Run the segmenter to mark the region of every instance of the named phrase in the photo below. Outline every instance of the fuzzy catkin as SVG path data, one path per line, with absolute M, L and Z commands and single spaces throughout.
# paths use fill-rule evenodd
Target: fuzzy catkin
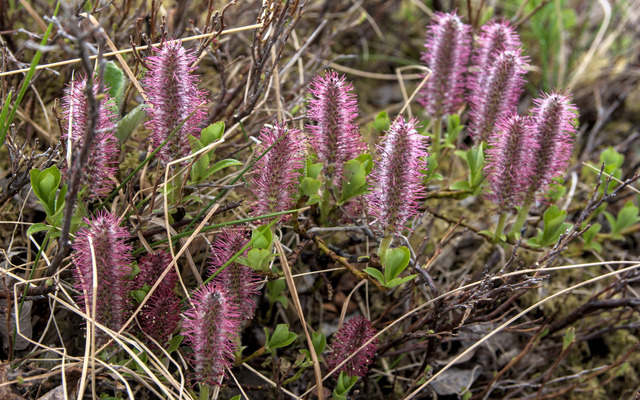
M 219 271 L 227 262 L 249 242 L 246 230 L 238 228 L 223 229 L 211 246 L 211 260 L 209 269 L 209 273 L 212 275 L 220 271 L 212 280 L 219 288 L 225 290 L 228 295 L 229 300 L 235 304 L 242 319 L 252 319 L 257 305 L 253 299 L 259 293 L 258 289 L 260 278 L 250 267 L 241 264 L 237 262 L 232 262 L 224 269 Z M 246 255 L 246 250 L 243 255 Z
M 543 93 L 539 98 L 534 100 L 535 107 L 531 110 L 533 121 L 533 136 L 538 146 L 534 156 L 534 170 L 527 199 L 532 200 L 536 192 L 545 191 L 554 179 L 563 175 L 569 163 L 573 148 L 573 140 L 576 133 L 576 128 L 573 121 L 577 116 L 577 110 L 571 99 L 571 95 L 555 92 L 549 94 Z
M 422 60 L 431 71 L 431 75 L 420 93 L 419 102 L 431 116 L 439 117 L 456 113 L 464 101 L 465 81 L 465 75 L 471 49 L 471 27 L 463 22 L 455 13 L 444 13 L 436 12 L 427 30 L 427 37 L 425 45 L 426 50 L 422 55 Z
M 371 327 L 371 322 L 361 316 L 357 316 L 346 322 L 336 333 L 328 349 L 329 353 L 326 358 L 328 368 L 332 370 L 348 357 L 355 353 L 355 355 L 335 372 L 338 374 L 343 371 L 350 376 L 355 376 L 364 377 L 368 371 L 377 350 L 378 342 L 376 338 L 356 353 L 359 348 L 377 334 L 376 330 Z
M 420 135 L 416 129 L 417 119 L 413 118 L 406 122 L 402 116 L 398 116 L 390 126 L 388 132 L 377 147 L 380 160 L 375 161 L 371 176 L 372 190 L 366 197 L 367 208 L 369 213 L 375 216 L 386 231 L 391 232 L 397 232 L 403 229 L 403 224 L 418 213 L 419 200 L 423 197 L 425 189 L 422 184 L 423 172 L 427 167 L 428 148 L 425 136 Z
M 314 78 L 310 86 L 309 91 L 311 98 L 309 102 L 307 115 L 311 123 L 308 127 L 311 133 L 311 144 L 318 157 L 325 165 L 325 174 L 333 167 L 333 184 L 339 189 L 342 185 L 342 178 L 345 162 L 355 158 L 365 151 L 366 147 L 359 132 L 359 128 L 355 123 L 358 113 L 357 97 L 353 90 L 352 84 L 347 82 L 345 76 L 340 76 L 334 71 L 327 71 L 323 77 L 319 75 Z
M 490 192 L 484 196 L 499 206 L 502 213 L 510 208 L 523 205 L 526 193 L 531 184 L 532 177 L 534 170 L 534 154 L 537 150 L 538 146 L 532 134 L 532 119 L 527 116 L 519 116 L 515 112 L 503 117 L 497 122 L 495 131 L 490 138 L 486 164 L 484 171 L 489 184 Z
M 184 313 L 182 324 L 186 341 L 193 348 L 193 355 L 191 361 L 195 369 L 195 378 L 200 384 L 219 385 L 226 369 L 231 367 L 233 363 L 233 353 L 237 348 L 240 318 L 237 308 L 224 291 L 216 287 L 215 283 L 210 282 L 192 293 L 191 301 L 194 306 Z
M 132 248 L 129 243 L 130 235 L 126 228 L 119 226 L 122 221 L 114 215 L 107 212 L 100 212 L 91 219 L 85 218 L 88 227 L 81 228 L 76 234 L 76 238 L 72 246 L 74 251 L 72 258 L 75 267 L 74 272 L 79 303 L 82 310 L 91 316 L 94 296 L 96 303 L 95 321 L 115 331 L 119 330 L 131 313 L 131 306 L 130 297 L 131 283 L 129 276 L 132 271 L 130 264 L 132 260 L 131 254 Z M 97 342 L 100 346 L 110 337 L 97 328 L 96 332 Z M 93 273 L 94 259 L 92 252 L 95 257 L 95 267 L 97 279 L 97 293 L 93 292 Z
M 174 291 L 178 277 L 173 267 L 160 283 L 143 307 L 138 315 L 143 332 L 151 337 L 161 345 L 168 343 L 180 320 L 180 298 Z M 171 256 L 163 250 L 156 253 L 147 255 L 141 258 L 138 264 L 140 271 L 134 281 L 134 289 L 141 290 L 146 285 L 150 288 L 154 285 L 164 270 L 171 262 Z
M 95 127 L 95 136 L 89 152 L 88 162 L 82 166 L 81 177 L 81 184 L 87 188 L 88 197 L 93 199 L 106 196 L 115 186 L 113 179 L 117 171 L 117 158 L 119 154 L 118 140 L 113 134 L 117 117 L 108 104 L 110 100 L 109 95 L 105 92 L 99 103 L 99 111 Z M 71 146 L 66 150 L 72 154 L 71 163 L 77 157 L 84 145 L 84 139 L 90 124 L 89 117 L 89 106 L 87 97 L 85 93 L 87 84 L 86 78 L 79 77 L 67 85 L 62 99 L 61 120 L 63 131 L 60 141 Z M 96 97 L 98 93 L 97 82 L 93 83 L 93 93 Z M 64 172 L 66 176 L 71 165 L 68 165 Z
M 504 20 L 492 20 L 482 26 L 481 31 L 476 42 L 477 44 L 473 52 L 472 61 L 475 70 L 469 79 L 470 83 L 470 89 L 480 84 L 478 80 L 485 76 L 487 71 L 495 59 L 495 55 L 504 51 L 513 51 L 519 49 L 521 46 L 520 38 L 516 31 L 512 28 L 508 22 Z
M 527 57 L 522 57 L 520 49 L 494 53 L 495 58 L 483 78 L 478 80 L 470 97 L 470 131 L 473 138 L 478 142 L 486 142 L 494 129 L 496 122 L 502 117 L 515 110 L 524 87 Z
M 171 161 L 188 155 L 190 151 L 189 135 L 199 138 L 200 132 L 199 125 L 206 116 L 207 110 L 202 106 L 206 101 L 206 91 L 198 89 L 197 85 L 199 78 L 192 72 L 196 69 L 191 66 L 196 59 L 193 51 L 185 49 L 180 41 L 165 41 L 160 48 L 154 50 L 154 55 L 148 57 L 145 61 L 149 68 L 141 82 L 147 93 L 151 107 L 147 108 L 150 119 L 145 125 L 150 131 L 151 146 L 156 149 L 177 129 L 176 133 L 168 143 L 158 152 L 158 156 L 165 165 Z
M 258 138 L 260 142 L 255 155 L 263 154 L 269 147 L 273 146 L 267 153 L 254 164 L 254 178 L 248 186 L 254 198 L 252 215 L 259 216 L 289 210 L 294 204 L 294 195 L 297 191 L 297 182 L 300 175 L 299 169 L 303 168 L 306 145 L 305 138 L 300 130 L 293 128 L 287 128 L 285 124 L 274 121 L 273 126 L 264 126 Z

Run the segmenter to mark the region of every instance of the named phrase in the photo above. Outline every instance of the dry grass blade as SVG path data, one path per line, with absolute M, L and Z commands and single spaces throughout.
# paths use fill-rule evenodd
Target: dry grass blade
M 314 365 L 314 372 L 318 389 L 316 392 L 319 400 L 323 400 L 324 397 L 322 381 L 323 381 L 320 368 L 320 364 L 310 335 L 308 331 L 307 325 L 297 291 L 284 250 L 277 237 L 275 240 L 275 246 L 279 256 L 286 282 L 290 292 L 293 303 L 304 331 L 308 346 Z

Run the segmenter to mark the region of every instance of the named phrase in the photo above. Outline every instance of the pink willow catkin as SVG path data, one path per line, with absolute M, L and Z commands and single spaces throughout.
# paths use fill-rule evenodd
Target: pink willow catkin
M 239 314 L 242 319 L 252 319 L 256 308 L 256 304 L 253 298 L 259 294 L 258 287 L 260 283 L 260 277 L 249 267 L 236 262 L 233 262 L 214 277 L 212 281 L 216 284 L 218 288 L 225 290 L 228 295 L 228 299 L 236 305 Z M 241 228 L 229 228 L 223 229 L 211 246 L 211 252 L 212 256 L 209 269 L 211 275 L 215 273 L 249 242 L 246 230 Z
M 303 168 L 306 145 L 305 138 L 300 130 L 294 128 L 290 129 L 275 121 L 272 127 L 264 126 L 258 138 L 260 142 L 256 152 L 257 155 L 264 153 L 270 146 L 274 145 L 264 156 L 254 164 L 254 178 L 249 186 L 254 198 L 252 214 L 257 216 L 289 210 L 293 205 L 293 197 L 297 190 L 297 182 L 300 174 L 297 170 Z
M 333 370 L 337 365 L 356 352 L 362 345 L 375 336 L 376 330 L 371 327 L 371 322 L 361 316 L 357 316 L 346 322 L 336 333 L 331 344 L 328 349 L 329 353 L 326 358 L 326 360 L 329 370 Z M 343 371 L 350 376 L 355 376 L 364 377 L 368 371 L 377 350 L 378 340 L 374 339 L 373 341 L 365 346 L 352 358 L 335 372 L 338 374 Z
M 527 191 L 530 187 L 535 163 L 534 154 L 538 149 L 538 145 L 533 136 L 531 118 L 527 116 L 519 116 L 515 112 L 501 118 L 497 123 L 494 132 L 490 138 L 486 164 L 484 171 L 491 190 L 485 197 L 500 206 L 501 213 L 513 207 L 523 205 Z
M 154 149 L 159 147 L 184 120 L 184 123 L 169 142 L 158 153 L 161 160 L 165 165 L 174 159 L 180 158 L 189 154 L 190 150 L 189 135 L 199 138 L 200 132 L 199 125 L 206 115 L 207 111 L 202 106 L 206 101 L 206 91 L 198 89 L 197 84 L 199 79 L 193 72 L 196 68 L 191 66 L 196 58 L 192 51 L 183 48 L 181 41 L 165 41 L 160 48 L 153 50 L 155 55 L 147 57 L 146 62 L 149 68 L 142 81 L 147 93 L 151 107 L 147 109 L 150 119 L 145 125 L 151 132 L 151 144 Z
M 106 91 L 99 102 L 100 106 L 95 128 L 96 128 L 95 137 L 90 150 L 88 161 L 82 168 L 81 183 L 87 187 L 89 198 L 97 198 L 105 196 L 111 191 L 115 184 L 112 179 L 117 171 L 119 150 L 118 141 L 113 134 L 117 117 L 108 105 L 109 97 Z M 83 146 L 86 133 L 89 128 L 89 106 L 85 92 L 87 83 L 86 78 L 79 77 L 68 85 L 64 92 L 61 112 L 63 132 L 61 139 L 66 145 L 70 139 L 70 147 L 66 150 L 72 153 L 73 158 L 77 156 Z M 98 94 L 97 82 L 94 82 L 93 89 L 94 97 Z M 67 170 L 72 167 L 68 165 Z
M 494 129 L 496 122 L 502 117 L 515 110 L 524 87 L 524 77 L 527 58 L 521 56 L 521 49 L 498 52 L 492 54 L 495 58 L 488 69 L 483 72 L 483 77 L 477 80 L 470 98 L 470 131 L 473 138 L 478 142 L 486 142 Z
M 138 316 L 143 332 L 151 337 L 162 346 L 169 342 L 180 320 L 180 298 L 174 291 L 178 277 L 173 267 L 152 294 L 141 310 Z M 163 250 L 156 253 L 147 255 L 140 259 L 138 264 L 140 271 L 134 281 L 134 288 L 141 291 L 145 285 L 151 288 L 171 261 L 171 256 Z
M 419 201 L 424 194 L 425 189 L 422 183 L 423 174 L 422 170 L 426 170 L 428 153 L 427 138 L 419 134 L 416 129 L 417 119 L 413 118 L 406 122 L 402 116 L 398 116 L 390 126 L 388 132 L 377 147 L 379 155 L 379 160 L 375 162 L 371 176 L 373 184 L 372 191 L 366 196 L 368 212 L 376 217 L 386 231 L 391 232 L 397 232 L 403 228 L 404 223 L 418 213 Z
M 131 256 L 132 246 L 128 243 L 130 235 L 127 229 L 119 226 L 122 221 L 114 215 L 107 212 L 100 212 L 92 219 L 85 218 L 85 222 L 90 226 L 79 229 L 75 240 L 72 246 L 74 250 L 72 257 L 75 267 L 74 272 L 78 294 L 78 301 L 82 310 L 93 317 L 99 323 L 117 332 L 123 326 L 131 311 L 131 306 L 129 294 L 131 287 L 129 276 L 132 271 L 130 264 L 133 260 Z M 100 330 L 96 329 L 97 342 L 100 346 L 110 337 Z M 92 252 L 95 257 L 95 266 L 97 278 L 97 293 L 93 292 L 93 271 L 94 259 Z M 96 315 L 92 315 L 93 296 L 96 296 Z
M 333 168 L 333 185 L 341 189 L 344 164 L 348 161 L 355 158 L 366 150 L 366 146 L 362 140 L 358 127 L 354 122 L 358 114 L 357 96 L 353 91 L 353 85 L 347 82 L 344 76 L 340 76 L 334 71 L 327 71 L 324 77 L 319 75 L 314 78 L 310 85 L 309 92 L 312 96 L 309 102 L 307 115 L 312 124 L 307 126 L 311 133 L 311 143 L 320 160 L 325 164 L 325 174 Z
M 481 83 L 478 80 L 482 78 L 486 73 L 495 59 L 495 55 L 504 51 L 515 51 L 521 47 L 519 36 L 506 20 L 492 20 L 481 27 L 481 31 L 476 41 L 477 45 L 473 52 L 472 59 L 472 63 L 475 69 L 469 78 L 469 89 L 476 87 Z
M 576 128 L 573 121 L 577 116 L 577 109 L 573 103 L 570 95 L 553 92 L 549 94 L 543 93 L 540 98 L 533 101 L 535 106 L 531 111 L 533 122 L 532 134 L 538 146 L 534 154 L 534 169 L 526 202 L 533 201 L 535 194 L 546 190 L 554 178 L 562 176 L 569 164 L 569 160 L 572 154 L 573 146 L 573 139 L 576 133 Z
M 240 319 L 240 315 L 234 302 L 230 300 L 228 294 L 216 286 L 215 282 L 209 282 L 192 293 L 191 300 L 193 307 L 186 311 L 182 323 L 187 343 L 191 346 L 194 352 L 191 361 L 195 369 L 197 381 L 202 384 L 220 385 L 225 370 L 233 365 L 233 353 L 237 347 Z
M 461 21 L 455 12 L 448 14 L 436 12 L 430 24 L 427 29 L 426 50 L 422 55 L 422 61 L 432 70 L 431 75 L 422 89 L 418 101 L 431 116 L 438 117 L 455 114 L 460 107 L 464 99 L 465 83 L 465 75 L 471 47 L 471 27 Z

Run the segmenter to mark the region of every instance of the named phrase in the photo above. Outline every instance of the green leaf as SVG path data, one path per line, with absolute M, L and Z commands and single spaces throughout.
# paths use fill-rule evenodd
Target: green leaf
M 35 223 L 29 227 L 26 233 L 27 237 L 28 237 L 38 232 L 45 231 L 51 229 L 52 227 L 46 224 L 42 223 Z
M 277 324 L 276 328 L 267 343 L 267 347 L 271 350 L 281 347 L 285 347 L 289 345 L 295 341 L 297 337 L 296 333 L 289 331 L 289 324 Z
M 367 153 L 364 153 L 360 155 L 355 159 L 361 162 L 365 169 L 366 175 L 370 174 L 373 167 L 373 159 L 372 155 Z
M 438 163 L 436 159 L 435 155 L 430 155 L 427 159 L 427 166 L 426 179 L 425 183 L 429 180 L 435 180 L 439 181 L 443 179 L 442 175 L 436 172 L 438 168 Z
M 167 350 L 168 353 L 171 353 L 177 350 L 181 344 L 184 338 L 184 336 L 180 335 L 175 335 L 170 341 Z
M 601 230 L 602 226 L 598 223 L 594 223 L 583 235 L 583 239 L 585 240 L 585 246 L 589 247 L 590 246 L 591 246 L 593 241 Z
M 252 247 L 255 249 L 270 249 L 273 241 L 273 233 L 268 225 L 262 225 L 252 231 Z
M 556 206 L 554 205 L 545 212 L 543 216 L 544 223 L 543 242 L 543 246 L 550 244 L 555 243 L 560 234 L 563 229 L 563 224 L 567 214 L 566 211 L 561 210 Z
M 625 157 L 610 146 L 606 149 L 600 154 L 600 162 L 605 164 L 604 172 L 608 174 L 613 174 L 615 177 L 615 172 L 623 165 Z
M 403 246 L 401 247 L 387 250 L 384 255 L 382 262 L 384 269 L 385 282 L 389 282 L 396 278 L 408 265 L 410 261 L 410 251 L 407 247 Z
M 318 195 L 311 195 L 313 196 L 309 196 L 309 200 L 307 201 L 306 205 L 311 205 L 320 203 L 322 200 L 322 198 Z
M 384 277 L 382 273 L 378 270 L 374 268 L 368 267 L 369 268 L 365 268 L 364 271 L 373 277 L 377 280 L 384 285 L 385 283 Z
M 9 91 L 3 104 L 2 111 L 1 109 L 0 116 L 0 130 L 5 124 L 5 122 L 7 118 L 8 111 L 10 107 L 11 98 L 12 94 L 12 91 Z
M 386 287 L 391 288 L 398 286 L 413 279 L 418 275 L 414 274 L 403 278 L 395 278 L 387 282 Z
M 55 214 L 56 206 L 56 197 L 57 191 L 61 178 L 61 174 L 58 168 L 54 165 L 42 171 L 35 168 L 30 171 L 30 179 L 34 192 L 41 202 L 48 216 Z
M 467 181 L 460 181 L 453 183 L 450 188 L 451 190 L 460 191 L 465 191 L 470 192 L 472 191 L 471 187 Z
M 564 222 L 567 212 L 561 210 L 555 205 L 545 211 L 543 217 L 544 225 L 543 230 L 538 229 L 538 233 L 536 237 L 529 240 L 528 243 L 536 247 L 543 247 L 555 244 L 562 233 L 572 225 Z
M 332 399 L 335 400 L 347 400 L 347 395 L 357 381 L 358 377 L 356 376 L 351 377 L 347 375 L 343 370 L 337 379 L 336 386 L 333 392 Z
M 550 189 L 548 192 L 548 194 L 550 198 L 552 203 L 556 202 L 564 196 L 567 190 L 567 188 L 563 186 L 563 182 L 562 179 L 559 179 L 558 182 L 550 185 Z
M 305 166 L 306 172 L 306 176 L 313 179 L 317 179 L 321 171 L 322 171 L 323 165 L 322 163 L 315 163 L 315 164 L 309 159 L 307 159 L 306 168 Z
M 468 151 L 466 155 L 466 159 L 470 170 L 469 181 L 470 186 L 475 189 L 482 183 L 483 177 L 482 171 L 484 164 L 484 143 L 480 143 L 480 144 L 477 148 L 473 148 Z
M 639 209 L 630 201 L 625 204 L 625 205 L 619 212 L 617 218 L 617 228 L 620 230 L 617 232 L 620 232 L 626 228 L 636 224 L 636 223 L 640 221 L 640 217 L 638 219 Z
M 342 186 L 342 189 L 338 205 L 342 205 L 348 200 L 362 194 L 366 191 L 366 170 L 362 163 L 356 159 L 355 160 L 351 160 L 345 163 L 343 177 L 345 181 Z
M 386 111 L 380 111 L 376 116 L 374 121 L 374 125 L 375 129 L 381 132 L 386 131 L 389 127 L 391 121 Z
M 182 198 L 184 203 L 186 204 L 189 200 L 190 201 L 194 203 L 199 203 L 204 204 L 204 202 L 200 196 L 196 195 L 189 195 Z
M 65 203 L 65 199 L 67 191 L 67 185 L 63 185 L 59 192 L 55 201 L 55 209 L 56 213 L 60 211 L 63 207 Z
M 128 276 L 127 275 L 128 279 L 135 279 L 136 276 L 140 273 L 140 269 L 138 264 L 135 260 L 132 264 L 132 267 L 131 272 Z M 149 285 L 144 284 L 147 286 Z
M 302 179 L 300 186 L 300 190 L 302 195 L 310 197 L 317 194 L 322 184 L 319 180 L 308 177 Z
M 221 139 L 224 133 L 225 129 L 225 125 L 223 121 L 220 121 L 215 123 L 208 126 L 201 131 L 201 138 L 200 140 L 203 146 L 204 147 Z
M 464 129 L 464 125 L 460 125 L 460 117 L 456 114 L 452 114 L 447 117 L 446 123 L 447 127 L 447 131 L 445 141 L 445 147 L 454 148 L 460 133 Z
M 243 164 L 239 161 L 234 159 L 226 159 L 224 160 L 219 161 L 210 168 L 208 169 L 204 175 L 204 179 L 215 173 L 221 170 L 229 167 Z
M 266 263 L 270 261 L 272 255 L 270 251 L 265 249 L 259 249 L 255 248 L 248 251 L 246 259 L 248 266 L 257 271 L 260 271 L 264 269 Z M 244 257 L 238 257 L 238 262 L 243 263 Z
M 317 355 L 321 355 L 326 347 L 327 342 L 326 337 L 323 333 L 312 332 L 311 335 L 312 343 L 315 351 Z
M 575 328 L 570 326 L 567 330 L 563 339 L 563 350 L 565 350 L 574 342 L 575 338 Z
M 209 166 L 210 160 L 209 156 L 206 154 L 201 154 L 197 160 L 193 164 L 190 177 L 192 182 L 197 183 L 201 181 L 205 178 L 206 171 L 208 166 Z M 199 142 L 197 142 L 198 146 L 196 147 L 201 147 Z M 194 152 L 199 150 L 194 150 Z
M 43 172 L 40 177 L 38 184 L 42 193 L 46 196 L 44 200 L 49 204 L 49 195 L 52 191 L 56 189 L 56 183 L 55 178 L 52 174 L 48 174 Z
M 105 64 L 104 81 L 108 89 L 110 97 L 115 100 L 116 106 L 119 109 L 122 104 L 124 98 L 125 90 L 128 84 L 127 78 L 122 70 L 112 61 Z
M 140 123 L 146 115 L 145 104 L 141 104 L 136 107 L 130 111 L 118 122 L 116 130 L 115 135 L 121 144 L 124 143 L 133 131 Z
M 625 375 L 629 369 L 629 362 L 627 361 L 623 362 L 616 372 L 615 376 L 618 377 Z
M 147 294 L 148 293 L 143 290 L 133 290 L 131 293 L 138 303 L 142 303 L 147 295 Z
M 279 280 L 267 281 L 266 285 L 267 289 L 267 297 L 271 305 L 279 301 L 282 304 L 284 308 L 288 308 L 288 299 L 284 296 L 281 293 L 285 290 L 286 286 L 286 282 L 281 279 L 277 279 Z
M 241 395 L 235 395 L 237 396 L 233 396 L 230 400 L 241 400 Z

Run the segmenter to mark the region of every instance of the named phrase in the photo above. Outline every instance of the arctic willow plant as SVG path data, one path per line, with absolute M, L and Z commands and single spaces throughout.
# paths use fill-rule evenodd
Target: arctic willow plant
M 257 140 L 261 141 L 255 154 L 263 154 L 269 147 L 274 146 L 264 156 L 255 163 L 254 167 L 255 173 L 254 178 L 249 187 L 254 197 L 253 208 L 253 215 L 262 215 L 289 210 L 293 204 L 294 200 L 293 196 L 298 191 L 296 186 L 300 173 L 297 171 L 303 167 L 306 144 L 305 138 L 300 130 L 294 128 L 290 129 L 274 120 L 273 126 L 264 126 Z
M 115 331 L 119 330 L 124 324 L 130 313 L 130 299 L 129 294 L 131 287 L 129 276 L 132 271 L 130 264 L 132 260 L 130 254 L 132 249 L 129 243 L 130 235 L 127 229 L 120 226 L 121 220 L 114 215 L 106 212 L 100 212 L 92 219 L 84 219 L 88 226 L 80 229 L 76 234 L 76 238 L 73 244 L 74 251 L 72 258 L 75 267 L 74 271 L 78 296 L 78 301 L 82 310 L 93 317 L 99 323 Z M 103 344 L 110 337 L 99 329 L 96 329 L 97 345 Z M 96 293 L 93 287 L 94 263 L 97 280 Z M 94 300 L 96 305 L 95 315 L 91 315 Z
M 347 82 L 345 76 L 340 76 L 334 71 L 327 71 L 324 76 L 317 75 L 312 82 L 309 91 L 312 96 L 309 102 L 307 116 L 312 123 L 308 127 L 312 138 L 311 143 L 321 162 L 325 163 L 324 170 L 326 175 L 332 179 L 333 186 L 340 189 L 342 185 L 342 180 L 345 162 L 355 158 L 367 149 L 362 139 L 358 127 L 354 122 L 358 114 L 357 96 L 353 91 L 352 84 Z
M 476 46 L 471 57 L 473 66 L 470 76 L 468 79 L 470 89 L 480 85 L 479 81 L 486 73 L 495 59 L 495 54 L 505 51 L 515 51 L 521 47 L 519 36 L 506 20 L 492 20 L 482 26 L 481 31 L 476 41 Z
M 482 77 L 477 79 L 470 98 L 470 133 L 477 142 L 487 142 L 489 135 L 493 132 L 496 121 L 508 113 L 516 109 L 521 94 L 524 88 L 524 77 L 527 58 L 521 56 L 521 49 L 494 52 L 495 59 L 484 73 Z
M 225 290 L 228 295 L 228 299 L 236 305 L 239 314 L 242 319 L 252 319 L 255 312 L 256 304 L 253 298 L 259 294 L 258 289 L 260 278 L 251 268 L 238 262 L 233 262 L 224 269 L 220 270 L 227 262 L 249 242 L 246 230 L 241 228 L 228 228 L 222 230 L 211 247 L 211 260 L 209 270 L 210 275 L 216 274 L 212 281 L 216 284 L 218 288 Z
M 512 114 L 501 119 L 489 140 L 491 146 L 488 151 L 488 164 L 485 170 L 490 186 L 491 192 L 487 197 L 498 204 L 502 214 L 494 235 L 494 240 L 501 234 L 504 223 L 504 212 L 508 207 L 521 206 L 516 220 L 509 234 L 513 235 L 522 229 L 530 208 L 535 200 L 537 193 L 544 192 L 555 178 L 562 177 L 567 167 L 572 153 L 573 141 L 576 131 L 573 121 L 576 116 L 577 110 L 573 104 L 570 95 L 553 92 L 534 100 L 535 107 L 530 111 L 531 116 L 522 117 Z
M 374 337 L 377 332 L 371 326 L 370 321 L 361 316 L 357 316 L 346 322 L 335 334 L 332 342 L 328 348 L 329 353 L 326 358 L 328 368 L 332 370 L 346 359 L 355 353 L 355 355 L 341 367 L 336 371 L 336 375 L 340 372 L 344 372 L 351 376 L 355 376 L 364 377 L 368 371 L 370 365 L 373 361 L 378 345 L 378 339 L 374 340 L 360 349 L 365 343 Z
M 471 48 L 471 27 L 463 22 L 455 13 L 444 13 L 436 12 L 427 29 L 426 50 L 422 55 L 422 61 L 431 69 L 431 74 L 422 90 L 418 101 L 433 118 L 434 130 L 432 146 L 434 154 L 439 154 L 441 130 L 441 117 L 456 113 L 464 101 L 465 81 L 465 76 Z
M 89 161 L 82 168 L 81 182 L 87 189 L 89 198 L 94 198 L 106 196 L 114 186 L 112 178 L 117 173 L 117 159 L 119 152 L 118 141 L 113 135 L 117 117 L 112 111 L 108 104 L 110 100 L 109 95 L 105 92 L 101 97 L 99 112 L 95 128 L 95 136 L 89 152 Z M 79 77 L 68 85 L 64 92 L 61 111 L 63 133 L 61 139 L 67 146 L 67 163 L 72 162 L 84 146 L 84 139 L 89 126 L 89 107 L 87 98 L 85 93 L 87 84 L 86 78 Z M 94 96 L 97 96 L 98 88 L 94 81 L 93 90 Z M 67 170 L 72 167 L 67 164 Z
M 172 160 L 186 156 L 190 151 L 189 135 L 199 138 L 199 125 L 206 115 L 207 111 L 202 106 L 206 101 L 206 92 L 197 88 L 198 78 L 193 72 L 195 68 L 191 66 L 196 58 L 192 51 L 185 49 L 179 40 L 164 42 L 160 48 L 154 49 L 155 55 L 149 57 L 145 60 L 149 68 L 142 81 L 148 95 L 151 107 L 147 109 L 150 119 L 145 125 L 151 132 L 151 146 L 156 149 L 177 129 L 175 134 L 157 154 L 165 165 Z
M 240 316 L 235 303 L 229 299 L 229 295 L 224 291 L 218 288 L 213 281 L 204 285 L 192 293 L 191 301 L 193 305 L 184 315 L 182 323 L 187 344 L 188 342 L 194 351 L 191 360 L 194 367 L 197 381 L 202 384 L 215 385 L 220 385 L 226 369 L 232 367 L 233 357 L 233 352 L 237 347 L 239 330 Z
M 406 122 L 402 116 L 398 116 L 389 127 L 388 132 L 377 147 L 379 158 L 375 163 L 371 175 L 372 189 L 366 198 L 368 212 L 375 216 L 387 235 L 396 233 L 403 229 L 405 223 L 418 213 L 419 201 L 426 191 L 422 183 L 423 173 L 427 168 L 427 159 L 428 155 L 426 137 L 418 133 L 416 129 L 417 120 L 412 118 Z
M 171 269 L 152 294 L 141 310 L 138 316 L 143 332 L 148 335 L 162 346 L 169 342 L 180 320 L 180 298 L 174 291 L 178 278 L 175 269 Z M 140 271 L 134 281 L 134 289 L 147 293 L 155 284 L 164 270 L 171 263 L 171 256 L 163 250 L 156 253 L 149 254 L 141 258 L 138 264 Z
M 535 107 L 531 111 L 533 122 L 533 134 L 538 146 L 534 155 L 535 161 L 532 182 L 527 195 L 527 203 L 532 202 L 536 193 L 546 190 L 554 178 L 561 177 L 568 166 L 573 148 L 573 140 L 577 130 L 573 122 L 577 115 L 577 109 L 573 103 L 570 95 L 553 92 L 549 94 L 543 93 L 541 97 L 534 100 Z
M 417 120 L 413 118 L 406 122 L 402 116 L 398 116 L 391 125 L 378 148 L 379 160 L 375 162 L 371 175 L 372 189 L 366 198 L 368 213 L 374 215 L 384 231 L 384 236 L 379 247 L 378 252 L 384 271 L 384 275 L 374 268 L 369 267 L 364 270 L 387 287 L 393 287 L 412 279 L 415 275 L 404 278 L 399 278 L 400 273 L 407 267 L 410 261 L 410 250 L 404 246 L 396 249 L 389 249 L 395 235 L 403 229 L 406 222 L 418 214 L 419 202 L 426 190 L 422 184 L 423 173 L 427 168 L 427 159 L 428 155 L 426 137 L 419 134 L 416 129 Z
M 538 144 L 532 134 L 532 122 L 530 117 L 517 115 L 515 112 L 502 118 L 497 122 L 494 132 L 489 143 L 490 147 L 487 151 L 487 163 L 484 171 L 489 185 L 490 191 L 485 197 L 498 205 L 500 216 L 494 235 L 494 240 L 498 240 L 503 231 L 507 213 L 511 208 L 522 205 L 531 182 L 535 160 L 534 155 L 538 148 Z

